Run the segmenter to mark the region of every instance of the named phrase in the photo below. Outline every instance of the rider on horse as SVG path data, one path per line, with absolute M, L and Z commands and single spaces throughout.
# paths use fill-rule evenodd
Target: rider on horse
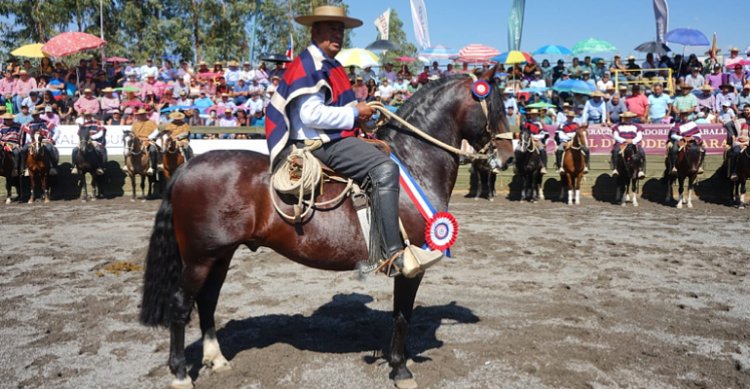
M 311 27 L 312 43 L 296 57 L 286 70 L 267 109 L 266 129 L 272 169 L 285 158 L 278 157 L 289 144 L 302 148 L 307 148 L 313 155 L 335 171 L 351 178 L 359 184 L 369 183 L 372 203 L 373 228 L 380 233 L 381 252 L 375 254 L 384 256 L 393 266 L 388 269 L 388 276 L 395 276 L 403 265 L 404 242 L 399 231 L 399 169 L 397 164 L 386 154 L 357 136 L 360 123 L 366 123 L 375 111 L 372 107 L 363 102 L 358 103 L 344 68 L 335 58 L 342 48 L 346 29 L 362 26 L 362 21 L 347 16 L 344 9 L 336 6 L 319 6 L 314 9 L 313 15 L 298 16 L 294 19 L 300 24 Z
M 57 175 L 57 168 L 59 161 L 59 153 L 54 145 L 57 138 L 59 138 L 59 129 L 53 124 L 51 125 L 47 122 L 40 118 L 40 112 L 36 110 L 31 111 L 32 118 L 31 122 L 22 127 L 27 134 L 27 141 L 22 150 L 23 155 L 25 156 L 32 141 L 31 137 L 35 131 L 39 131 L 42 137 L 42 146 L 45 148 L 51 164 L 49 172 L 51 176 Z M 24 168 L 24 176 L 29 176 L 28 168 Z M 24 157 L 21 161 L 25 161 Z
M 611 163 L 613 168 L 612 175 L 615 176 L 619 175 L 617 168 L 617 160 L 624 145 L 629 144 L 635 144 L 643 162 L 642 168 L 638 173 L 638 178 L 645 178 L 646 162 L 645 151 L 640 143 L 643 138 L 643 128 L 640 124 L 632 122 L 633 118 L 638 117 L 634 112 L 626 111 L 620 115 L 620 123 L 616 124 L 612 127 L 612 135 L 615 142 L 611 154 Z
M 750 143 L 750 104 L 746 104 L 740 117 L 735 121 L 733 126 L 724 126 L 727 130 L 727 144 L 729 148 L 727 155 L 727 160 L 729 161 L 730 177 L 731 182 L 738 180 L 737 169 L 738 156 L 747 148 Z
M 24 139 L 20 125 L 14 121 L 15 117 L 10 113 L 6 113 L 2 115 L 3 123 L 0 127 L 0 145 L 4 148 L 3 152 L 7 150 L 12 152 L 14 166 L 11 174 L 13 177 L 18 176 L 18 171 L 23 165 L 21 156 L 22 154 L 21 145 Z
M 101 122 L 95 119 L 92 111 L 83 111 L 83 122 L 80 126 L 79 131 L 88 131 L 90 141 L 92 142 L 99 158 L 101 166 L 105 165 L 107 161 L 106 138 L 106 128 L 102 126 Z M 78 170 L 75 163 L 79 150 L 76 146 L 72 151 L 71 161 L 75 164 L 70 174 L 78 174 Z M 96 175 L 103 175 L 105 170 L 101 167 L 98 167 L 95 172 Z
M 539 142 L 536 148 L 540 154 L 542 162 L 541 174 L 546 174 L 547 172 L 546 168 L 547 164 L 546 142 L 549 136 L 549 134 L 545 128 L 543 123 L 539 120 L 539 111 L 535 108 L 529 110 L 526 114 L 526 118 L 521 128 L 521 132 L 524 132 L 528 134 L 533 138 L 535 142 Z M 519 159 L 517 154 L 515 158 Z M 518 153 L 522 150 L 517 150 Z
M 193 155 L 192 150 L 189 144 L 189 134 L 190 136 L 189 125 L 185 121 L 185 115 L 179 111 L 174 111 L 169 116 L 171 122 L 165 126 L 164 134 L 172 138 L 176 141 L 179 148 L 185 160 L 188 161 Z
M 677 161 L 677 157 L 680 147 L 680 141 L 685 141 L 694 140 L 700 146 L 701 152 L 700 161 L 697 174 L 704 174 L 703 163 L 705 155 L 705 149 L 702 141 L 701 132 L 697 125 L 694 121 L 690 120 L 689 116 L 694 112 L 691 108 L 680 111 L 679 119 L 671 129 L 669 133 L 669 139 L 667 145 L 670 168 L 669 166 L 670 175 L 677 175 L 677 170 L 676 165 Z
M 146 172 L 147 175 L 153 175 L 155 170 L 158 166 L 158 154 L 159 152 L 157 144 L 153 141 L 158 137 L 159 132 L 157 123 L 153 121 L 149 120 L 148 113 L 145 109 L 141 108 L 136 112 L 137 120 L 132 126 L 131 131 L 135 136 L 139 138 L 143 145 L 148 151 L 150 164 L 148 169 Z
M 575 136 L 580 126 L 575 120 L 575 112 L 569 110 L 564 113 L 565 117 L 565 121 L 558 126 L 555 137 L 557 147 L 555 155 L 556 159 L 556 165 L 559 169 L 559 173 L 565 173 L 562 164 L 562 158 L 564 151 Z M 581 146 L 584 152 L 586 165 L 582 173 L 586 174 L 589 172 L 590 160 L 590 152 L 586 144 L 581 143 Z

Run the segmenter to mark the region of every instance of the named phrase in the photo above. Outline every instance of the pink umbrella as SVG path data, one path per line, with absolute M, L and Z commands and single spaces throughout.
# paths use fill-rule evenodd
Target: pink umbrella
M 86 50 L 99 48 L 107 42 L 91 34 L 79 32 L 66 32 L 58 35 L 49 40 L 42 48 L 42 52 L 48 56 L 58 58 L 74 54 Z
M 106 58 L 106 62 L 115 63 L 126 63 L 130 60 L 129 59 L 122 57 L 108 57 L 110 58 Z
M 480 44 L 470 44 L 459 51 L 457 60 L 460 62 L 477 63 L 481 63 L 488 62 L 491 58 L 500 54 L 498 50 L 492 47 Z
M 402 56 L 394 59 L 396 61 L 403 63 L 411 63 L 415 61 L 415 59 L 411 57 L 406 56 Z

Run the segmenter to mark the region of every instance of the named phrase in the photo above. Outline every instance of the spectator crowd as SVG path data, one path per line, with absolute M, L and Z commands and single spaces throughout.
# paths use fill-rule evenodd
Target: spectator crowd
M 285 69 L 283 62 L 271 65 L 232 61 L 209 64 L 201 62 L 194 68 L 184 60 L 175 67 L 169 59 L 157 64 L 152 58 L 139 65 L 135 61 L 100 64 L 97 59 L 83 60 L 71 68 L 43 57 L 35 67 L 30 60 L 9 62 L 0 81 L 0 110 L 14 114 L 20 124 L 29 123 L 34 112 L 45 112 L 44 118 L 59 124 L 81 123 L 84 112 L 89 112 L 106 125 L 131 125 L 139 109 L 146 109 L 150 119 L 158 123 L 166 122 L 171 111 L 180 110 L 186 115 L 186 122 L 192 126 L 243 127 L 263 125 L 267 106 Z M 731 48 L 729 56 L 720 61 L 709 59 L 702 62 L 694 54 L 688 57 L 663 55 L 658 58 L 650 52 L 640 64 L 632 55 L 624 63 L 618 54 L 609 61 L 599 58 L 574 58 L 568 63 L 561 59 L 554 66 L 547 60 L 505 66 L 500 65 L 496 76 L 503 90 L 508 119 L 512 126 L 519 126 L 528 105 L 542 102 L 541 119 L 545 124 L 559 124 L 565 121 L 564 111 L 571 110 L 576 113 L 576 122 L 591 124 L 615 124 L 626 110 L 635 113 L 637 122 L 670 123 L 682 110 L 692 110 L 691 119 L 699 123 L 720 123 L 732 120 L 750 103 L 750 50 L 741 56 L 738 48 Z M 468 64 L 440 66 L 435 62 L 413 73 L 410 65 L 386 63 L 381 69 L 347 67 L 348 74 L 357 99 L 361 101 L 377 100 L 396 107 L 402 104 L 424 84 L 450 75 L 489 69 L 490 64 L 470 70 Z M 556 92 L 554 86 L 571 79 L 589 83 L 592 93 Z M 221 134 L 228 138 L 246 135 Z

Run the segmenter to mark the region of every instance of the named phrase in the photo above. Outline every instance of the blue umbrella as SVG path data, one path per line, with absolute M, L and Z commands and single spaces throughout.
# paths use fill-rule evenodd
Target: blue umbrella
M 521 89 L 521 92 L 526 92 L 530 93 L 541 94 L 550 88 L 544 87 L 527 87 L 529 88 L 525 88 Z
M 706 35 L 699 31 L 700 30 L 685 28 L 678 28 L 668 32 L 665 36 L 665 41 L 680 44 L 686 46 L 709 46 L 710 43 Z
M 535 55 L 572 55 L 572 51 L 564 46 L 558 45 L 544 45 L 532 53 Z
M 168 113 L 179 110 L 186 110 L 199 108 L 201 107 L 195 106 L 170 106 L 164 108 L 159 111 L 162 113 Z
M 552 89 L 559 92 L 566 92 L 582 94 L 590 94 L 596 90 L 595 86 L 587 82 L 581 80 L 573 79 L 567 79 L 569 80 L 560 81 L 555 84 Z
M 437 46 L 425 49 L 417 55 L 430 59 L 449 59 L 457 54 L 456 52 L 444 46 L 438 45 Z

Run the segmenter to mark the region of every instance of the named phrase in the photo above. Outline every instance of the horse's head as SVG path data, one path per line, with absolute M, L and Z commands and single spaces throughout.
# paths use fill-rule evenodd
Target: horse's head
M 32 140 L 29 146 L 29 153 L 34 156 L 41 156 L 44 151 L 43 143 L 44 137 L 41 131 L 37 128 L 33 128 L 32 131 L 31 138 Z
M 123 132 L 123 141 L 124 149 L 129 152 L 133 152 L 134 140 L 135 138 L 130 130 L 126 130 L 124 131 Z
M 500 168 L 505 169 L 512 162 L 514 156 L 512 140 L 512 134 L 509 129 L 505 112 L 504 102 L 498 81 L 494 77 L 497 70 L 497 65 L 480 75 L 476 81 L 467 82 L 468 89 L 467 94 L 469 98 L 467 102 L 471 108 L 466 109 L 467 114 L 466 125 L 462 129 L 462 135 L 475 149 L 487 151 L 490 157 L 490 162 Z M 481 97 L 481 88 L 485 84 L 490 87 L 485 96 Z
M 90 141 L 90 137 L 89 128 L 88 126 L 80 126 L 78 131 L 79 143 L 78 148 L 81 152 L 85 151 Z

